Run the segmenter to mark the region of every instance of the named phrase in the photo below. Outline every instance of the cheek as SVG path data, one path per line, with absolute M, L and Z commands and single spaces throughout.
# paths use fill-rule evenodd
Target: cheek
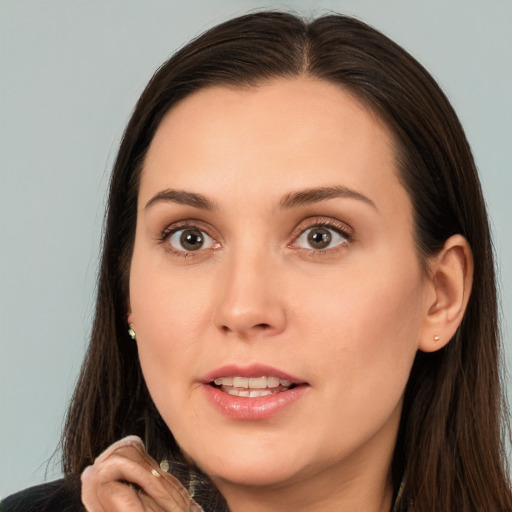
M 206 275 L 187 269 L 178 272 L 169 264 L 168 257 L 161 248 L 148 248 L 141 243 L 141 247 L 135 247 L 130 272 L 130 303 L 133 315 L 133 320 L 137 328 L 137 334 L 156 348 L 160 348 L 165 352 L 169 345 L 173 346 L 176 340 L 193 340 L 197 338 L 205 317 L 205 308 L 208 303 L 210 285 Z
M 152 267 L 149 258 L 144 259 L 144 265 L 139 265 L 140 260 L 135 253 L 131 268 L 130 287 L 130 301 L 136 333 L 139 357 L 144 377 L 151 395 L 161 413 L 166 416 L 178 405 L 173 402 L 185 398 L 184 393 L 190 384 L 190 376 L 198 357 L 204 326 L 209 320 L 210 316 L 206 311 L 209 301 L 206 289 L 207 283 L 202 283 L 201 287 L 190 285 L 189 279 L 183 279 L 171 274 L 167 268 L 156 265 Z
M 340 406 L 333 413 L 360 423 L 362 428 L 366 428 L 365 422 L 382 419 L 399 403 L 408 379 L 417 348 L 423 308 L 423 294 L 422 279 L 416 266 L 412 265 L 410 272 L 396 271 L 389 267 L 386 273 L 378 272 L 362 274 L 355 273 L 337 280 L 333 278 L 328 289 L 304 305 L 304 314 L 308 314 L 310 319 L 303 326 L 304 340 L 314 340 L 313 346 L 310 341 L 302 357 L 307 357 L 319 382 L 326 386 L 329 399 Z
M 342 284 L 333 287 L 311 306 L 314 310 L 319 330 L 331 330 L 330 336 L 323 336 L 323 341 L 330 350 L 343 352 L 348 351 L 361 363 L 379 359 L 386 354 L 394 362 L 405 351 L 416 351 L 417 341 L 422 312 L 422 291 L 421 280 L 418 274 L 411 273 L 405 278 L 403 274 L 396 281 L 391 272 L 384 274 L 369 275 L 361 278 L 345 277 Z

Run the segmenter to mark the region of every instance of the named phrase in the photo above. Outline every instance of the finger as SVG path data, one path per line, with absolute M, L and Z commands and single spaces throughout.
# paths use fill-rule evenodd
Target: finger
M 144 478 L 144 485 L 141 479 L 136 483 L 142 487 L 147 494 L 151 496 L 159 502 L 169 505 L 169 499 L 174 502 L 185 510 L 198 511 L 203 510 L 190 497 L 188 492 L 177 478 L 163 470 L 160 467 L 154 459 L 148 455 L 141 444 L 132 445 L 128 444 L 117 448 L 112 454 L 124 457 L 138 464 L 154 477 L 162 481 L 151 479 L 148 480 Z
M 176 478 L 160 470 L 156 463 L 139 446 L 126 445 L 109 452 L 109 457 L 100 462 L 96 462 L 83 480 L 83 502 L 95 512 L 98 507 L 98 512 L 104 512 L 99 508 L 100 504 L 106 511 L 110 512 L 121 506 L 121 510 L 157 510 L 161 509 L 168 512 L 201 511 L 200 507 L 189 497 L 187 492 Z M 143 491 L 144 498 L 133 489 L 120 482 L 128 482 L 135 485 Z
M 110 471 L 108 466 L 117 461 L 108 459 L 109 463 L 97 463 L 82 475 L 82 501 L 88 512 L 143 512 L 152 511 L 164 512 L 158 504 L 152 499 L 144 499 L 145 494 L 140 486 L 136 484 L 132 484 L 126 481 L 126 474 L 133 474 L 133 469 L 126 468 L 126 472 L 114 472 Z M 125 461 L 120 462 L 125 465 Z
M 143 451 L 144 445 L 141 439 L 136 436 L 128 436 L 114 443 L 98 456 L 95 461 L 94 466 L 90 466 L 85 469 L 81 476 L 82 485 L 81 498 L 88 512 L 110 512 L 110 508 L 106 510 L 97 494 L 102 490 L 98 488 L 97 475 L 98 465 L 102 462 L 107 459 L 117 450 L 123 447 L 130 446 L 140 447 Z M 123 492 L 124 488 L 118 489 L 113 488 L 112 493 L 113 496 Z
M 94 484 L 94 471 L 92 466 L 87 466 L 84 470 L 81 475 L 81 499 L 84 506 L 87 512 L 107 512 L 101 503 L 98 499 L 96 493 L 96 488 Z
M 175 511 L 180 512 L 186 512 L 189 510 L 178 507 L 179 508 L 164 508 L 151 497 L 147 495 L 143 490 L 139 494 L 139 499 L 140 499 L 145 512 L 151 511 L 152 512 L 173 512 Z
M 109 447 L 96 458 L 95 462 L 101 462 L 107 459 L 111 455 L 118 450 L 128 446 L 132 446 L 140 449 L 140 451 L 145 453 L 145 449 L 144 444 L 139 436 L 131 435 L 125 437 L 109 446 Z
M 93 495 L 85 495 L 82 499 L 85 506 L 88 511 L 97 512 L 95 507 L 99 507 L 106 512 L 146 512 L 150 511 L 161 512 L 165 512 L 152 499 L 145 504 L 142 491 L 128 486 L 129 485 L 119 482 L 109 482 L 109 484 L 96 489 L 97 493 Z

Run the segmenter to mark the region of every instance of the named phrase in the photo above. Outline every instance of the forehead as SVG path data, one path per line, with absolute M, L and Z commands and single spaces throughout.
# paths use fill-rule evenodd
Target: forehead
M 152 193 L 170 187 L 197 191 L 209 195 L 222 194 L 235 184 L 239 188 L 247 187 L 246 193 L 265 193 L 267 197 L 286 193 L 295 188 L 341 185 L 377 193 L 381 187 L 400 186 L 397 178 L 393 137 L 383 122 L 349 92 L 337 85 L 324 81 L 305 78 L 278 79 L 263 85 L 242 90 L 219 86 L 203 89 L 184 99 L 167 113 L 157 131 L 147 154 L 142 174 L 140 193 L 142 200 Z

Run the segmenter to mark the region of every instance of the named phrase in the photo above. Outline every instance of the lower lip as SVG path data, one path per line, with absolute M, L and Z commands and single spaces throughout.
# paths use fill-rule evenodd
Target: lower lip
M 205 384 L 203 388 L 210 403 L 219 411 L 224 415 L 234 419 L 252 421 L 262 420 L 270 418 L 280 413 L 298 401 L 304 394 L 308 386 L 306 385 L 299 385 L 291 389 L 264 396 L 251 398 L 247 397 L 234 396 L 222 391 L 218 388 Z

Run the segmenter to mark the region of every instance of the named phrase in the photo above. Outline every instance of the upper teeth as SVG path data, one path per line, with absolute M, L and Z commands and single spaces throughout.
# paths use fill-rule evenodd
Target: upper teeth
M 256 389 L 275 388 L 279 386 L 288 387 L 292 385 L 291 381 L 284 379 L 280 379 L 276 377 L 264 376 L 259 377 L 253 377 L 249 378 L 241 377 L 222 377 L 214 379 L 214 383 L 219 386 L 231 386 L 237 388 Z

